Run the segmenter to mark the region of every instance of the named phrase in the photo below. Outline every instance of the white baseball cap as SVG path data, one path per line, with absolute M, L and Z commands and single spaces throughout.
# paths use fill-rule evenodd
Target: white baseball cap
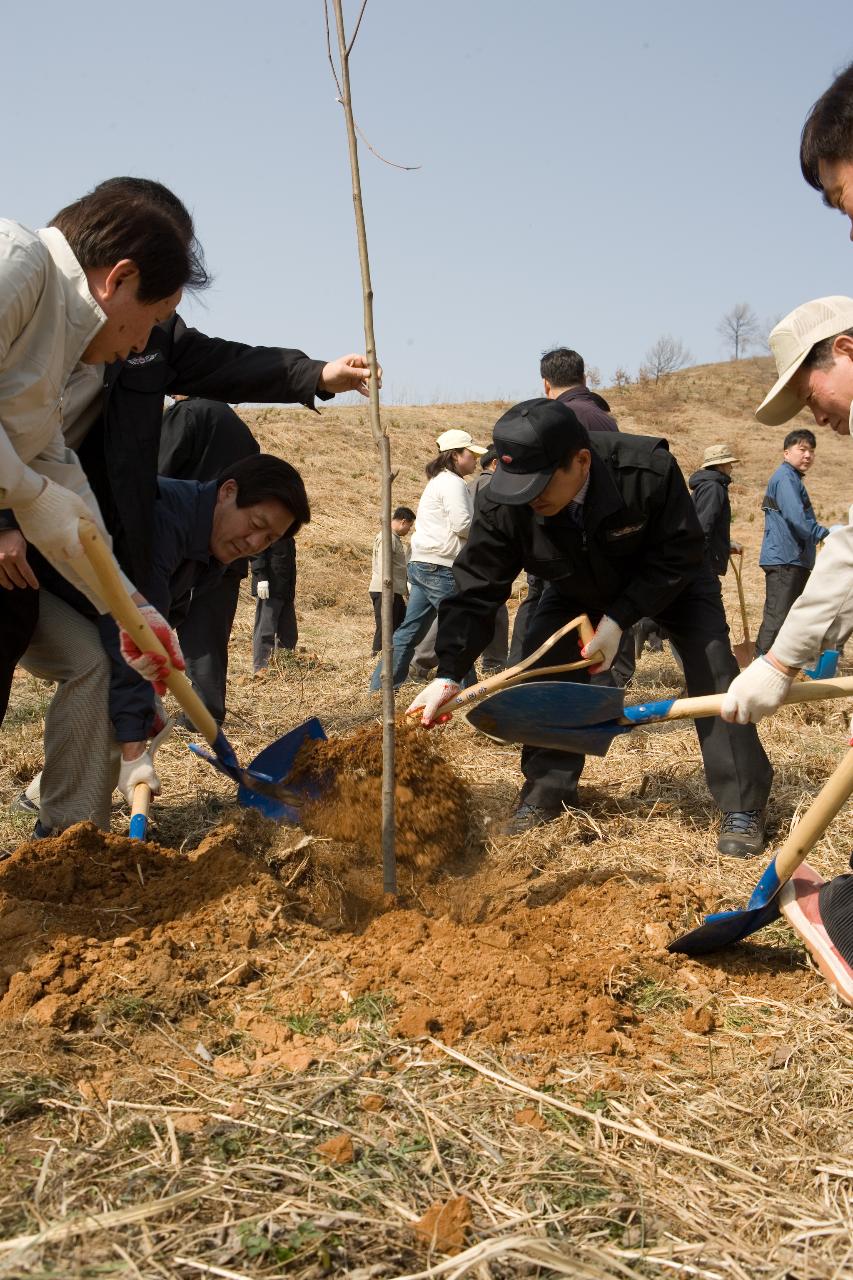
M 755 412 L 756 419 L 767 425 L 779 426 L 792 418 L 804 407 L 805 401 L 795 393 L 789 384 L 814 346 L 818 343 L 853 328 L 853 298 L 842 296 L 830 296 L 813 300 L 798 307 L 786 316 L 770 333 L 769 342 L 779 376 L 773 387 Z
M 482 455 L 487 452 L 487 448 L 474 443 L 470 434 L 462 429 L 450 429 L 441 434 L 435 442 L 441 452 L 459 449 L 469 449 L 473 454 Z

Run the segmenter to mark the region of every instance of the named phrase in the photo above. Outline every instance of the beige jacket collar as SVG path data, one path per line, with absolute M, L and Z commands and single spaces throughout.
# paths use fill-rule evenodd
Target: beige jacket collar
M 57 228 L 49 227 L 38 230 L 37 234 L 46 247 L 57 268 L 66 303 L 66 341 L 64 365 L 67 374 L 77 364 L 86 348 L 106 322 L 107 317 L 90 292 L 86 275 L 61 232 Z

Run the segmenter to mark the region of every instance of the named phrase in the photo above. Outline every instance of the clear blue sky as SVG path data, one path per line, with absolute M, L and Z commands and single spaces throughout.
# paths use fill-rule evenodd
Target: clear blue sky
M 374 282 L 378 352 L 386 371 L 385 402 L 517 398 L 538 393 L 538 356 L 551 344 L 575 346 L 608 382 L 617 364 L 635 372 L 649 346 L 665 331 L 681 338 L 700 362 L 727 358 L 715 326 L 732 304 L 747 300 L 763 319 L 825 293 L 853 293 L 853 251 L 840 216 L 826 211 L 798 173 L 798 134 L 809 106 L 853 55 L 850 0 L 824 0 L 813 12 L 790 0 L 715 0 L 713 6 L 656 0 L 526 0 L 370 0 L 351 66 L 358 122 L 375 147 L 392 160 L 422 166 L 409 174 L 383 165 L 362 148 L 362 172 Z M 183 315 L 208 332 L 252 342 L 292 345 L 327 358 L 363 347 L 362 310 L 344 126 L 326 59 L 321 0 L 153 0 L 133 7 L 93 0 L 76 7 L 50 0 L 38 5 L 14 5 L 4 15 L 2 213 L 35 227 L 101 178 L 124 172 L 160 178 L 191 206 L 216 284 L 203 300 L 182 306 Z M 359 5 L 346 0 L 350 22 Z

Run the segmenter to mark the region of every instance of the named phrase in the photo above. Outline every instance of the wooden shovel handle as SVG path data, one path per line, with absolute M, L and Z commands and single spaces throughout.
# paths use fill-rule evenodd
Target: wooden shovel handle
M 742 582 L 741 570 L 736 560 L 735 556 L 730 554 L 729 558 L 732 566 L 736 582 L 742 621 L 743 638 L 742 643 L 751 644 L 748 619 Z
M 97 580 L 102 597 L 116 623 L 130 634 L 142 651 L 160 654 L 168 659 L 168 655 L 122 583 L 115 560 L 94 523 L 84 517 L 79 520 L 79 535 L 86 558 Z M 210 745 L 214 744 L 219 731 L 215 721 L 183 672 L 172 669 L 166 679 L 166 684 L 186 713 L 193 724 Z
M 780 882 L 786 881 L 803 861 L 847 801 L 853 792 L 853 748 L 847 753 L 787 838 L 774 860 L 776 874 Z
M 464 689 L 444 706 L 448 711 L 463 707 L 468 710 L 472 704 L 522 679 L 543 674 L 572 670 L 587 667 L 600 660 L 601 655 L 597 654 L 585 659 L 555 667 L 533 669 L 538 660 L 546 654 L 565 636 L 574 630 L 578 630 L 582 647 L 589 643 L 595 634 L 587 614 L 572 619 L 554 633 L 536 650 L 520 663 L 477 684 Z
M 783 700 L 782 705 L 793 705 L 807 702 L 853 697 L 853 677 L 842 677 L 830 680 L 798 682 L 793 685 Z M 634 725 L 682 719 L 706 717 L 719 715 L 725 694 L 716 694 L 699 697 L 678 699 L 673 702 L 668 711 L 660 716 L 650 716 L 646 722 L 640 717 L 629 721 Z

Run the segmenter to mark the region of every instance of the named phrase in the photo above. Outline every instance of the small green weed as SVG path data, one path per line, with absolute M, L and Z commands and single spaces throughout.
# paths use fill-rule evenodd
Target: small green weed
M 638 981 L 627 994 L 630 1001 L 639 1012 L 647 1013 L 654 1011 L 674 1011 L 688 1007 L 690 1002 L 682 993 L 669 988 L 654 980 L 645 978 Z

